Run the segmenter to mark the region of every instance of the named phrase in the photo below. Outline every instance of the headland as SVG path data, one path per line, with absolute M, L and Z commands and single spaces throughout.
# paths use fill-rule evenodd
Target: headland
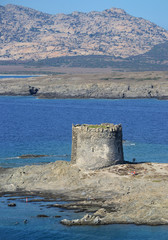
M 124 99 L 147 98 L 168 99 L 168 72 L 112 72 L 108 68 L 106 74 L 104 68 L 102 73 L 100 72 L 96 73 L 96 69 L 91 73 L 81 73 L 75 74 L 71 68 L 71 73 L 67 71 L 67 73 L 61 74 L 54 74 L 46 75 L 38 77 L 24 78 L 10 78 L 0 79 L 0 95 L 19 96 L 28 96 L 32 95 L 38 98 L 63 98 L 80 98 L 113 99 Z M 62 69 L 64 72 L 66 69 Z

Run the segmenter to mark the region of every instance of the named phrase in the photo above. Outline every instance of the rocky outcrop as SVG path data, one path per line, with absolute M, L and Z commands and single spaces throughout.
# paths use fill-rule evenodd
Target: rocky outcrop
M 64 203 L 60 204 L 53 204 L 47 207 L 61 207 L 65 209 L 77 210 L 79 212 L 85 211 L 90 212 L 80 219 L 72 220 L 67 219 L 60 221 L 64 224 L 69 225 L 93 225 L 117 223 L 128 224 L 132 223 L 137 224 L 159 225 L 168 224 L 168 200 L 167 195 L 168 173 L 168 164 L 148 163 L 127 164 L 117 165 L 102 169 L 86 171 L 80 169 L 76 166 L 64 161 L 59 161 L 57 162 L 44 165 L 32 166 L 28 166 L 12 169 L 0 169 L 0 192 L 3 193 L 27 192 L 27 194 L 36 194 L 40 193 L 49 196 L 50 193 L 53 199 L 54 193 L 57 199 L 61 197 Z M 65 203 L 67 199 L 68 203 Z
M 23 159 L 31 158 L 35 158 L 48 157 L 48 155 L 32 154 L 24 154 L 26 155 L 21 155 L 17 157 Z
M 0 6 L 0 16 L 1 22 L 0 31 L 1 29 L 0 42 L 1 46 L 0 51 L 0 60 L 28 60 L 32 59 L 36 60 L 64 56 L 91 55 L 107 55 L 115 57 L 127 57 L 142 54 L 152 49 L 152 47 L 158 44 L 163 43 L 168 40 L 168 32 L 164 29 L 144 19 L 131 16 L 121 9 L 113 8 L 100 12 L 96 12 L 94 11 L 89 13 L 75 12 L 71 14 L 62 14 L 52 15 L 44 13 L 25 7 L 8 4 L 5 6 Z

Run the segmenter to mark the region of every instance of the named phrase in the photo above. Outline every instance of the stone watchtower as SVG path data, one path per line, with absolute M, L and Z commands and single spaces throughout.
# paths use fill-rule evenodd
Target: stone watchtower
M 81 125 L 72 125 L 72 145 L 71 162 L 77 165 L 82 168 L 87 169 L 97 169 L 110 166 L 112 165 L 119 164 L 124 162 L 123 154 L 122 137 L 122 125 L 117 125 L 105 123 L 100 125 L 89 125 L 85 124 Z

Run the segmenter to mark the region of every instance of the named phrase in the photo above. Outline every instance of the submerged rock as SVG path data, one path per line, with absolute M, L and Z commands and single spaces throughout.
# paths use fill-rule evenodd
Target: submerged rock
M 48 218 L 49 216 L 42 214 L 36 216 L 39 218 Z
M 28 154 L 24 155 L 20 155 L 19 158 L 23 159 L 30 158 L 35 158 L 46 157 L 49 155 L 44 155 L 36 154 L 38 155 L 32 154 Z

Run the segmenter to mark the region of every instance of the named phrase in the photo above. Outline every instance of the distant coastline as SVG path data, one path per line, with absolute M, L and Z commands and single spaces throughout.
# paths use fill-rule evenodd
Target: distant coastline
M 168 99 L 168 72 L 121 72 L 112 72 L 114 73 L 100 74 L 60 74 L 36 76 L 32 75 L 26 75 L 23 78 L 16 75 L 15 74 L 15 78 L 12 78 L 12 74 L 9 78 L 1 78 L 2 74 L 0 77 L 0 95 L 3 96 L 7 95 L 10 96 L 27 96 L 31 95 L 38 98 L 59 99 L 72 98 L 83 99 L 87 98 L 104 99 L 124 99 L 147 98 Z

